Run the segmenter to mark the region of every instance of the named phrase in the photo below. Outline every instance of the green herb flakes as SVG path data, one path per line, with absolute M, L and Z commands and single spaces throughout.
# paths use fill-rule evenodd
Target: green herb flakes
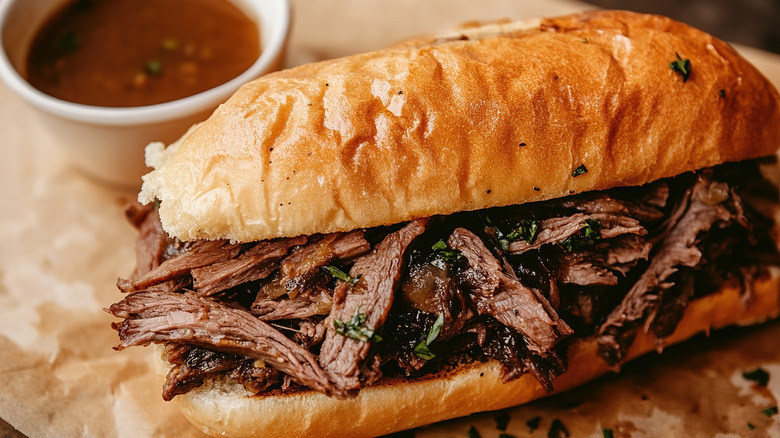
M 496 428 L 501 431 L 506 431 L 510 420 L 511 418 L 509 414 L 505 412 L 499 414 L 494 417 L 496 424 Z
M 571 172 L 572 177 L 576 177 L 586 173 L 589 171 L 585 165 L 586 164 L 582 164 L 579 166 Z
M 430 360 L 434 358 L 435 354 L 429 350 L 429 345 L 435 341 L 439 334 L 444 321 L 443 314 L 439 314 L 428 334 L 426 338 L 420 341 L 415 347 L 413 351 L 416 356 L 425 360 Z
M 588 39 L 586 38 L 582 38 L 581 41 L 583 43 L 588 43 Z
M 755 382 L 758 386 L 762 387 L 766 387 L 768 383 L 770 375 L 763 369 L 759 367 L 752 371 L 746 371 L 742 373 L 743 378 L 747 380 Z
M 601 239 L 600 226 L 599 220 L 593 219 L 587 219 L 583 222 L 583 226 L 578 233 L 571 236 L 564 240 L 560 244 L 567 252 L 571 252 L 575 250 L 582 249 L 593 245 L 596 241 Z
M 526 423 L 529 429 L 529 432 L 534 432 L 540 425 L 542 419 L 539 415 L 528 420 Z
M 481 436 L 477 429 L 473 426 L 471 426 L 467 433 L 468 438 L 481 438 Z
M 524 219 L 520 220 L 520 224 L 513 231 L 506 235 L 506 239 L 510 242 L 516 240 L 520 238 L 527 242 L 528 244 L 532 244 L 535 239 L 537 235 L 539 222 L 534 220 Z M 508 244 L 507 247 L 508 250 Z
M 608 429 L 604 428 L 602 432 L 603 434 L 603 438 L 614 438 L 613 430 L 612 429 Z
M 547 434 L 548 438 L 566 438 L 570 436 L 569 432 L 564 425 L 559 419 L 554 419 L 551 425 L 550 429 Z
M 670 68 L 681 75 L 684 83 L 689 79 L 691 72 L 691 63 L 689 59 L 682 59 L 678 53 L 675 53 L 677 59 L 670 63 Z
M 444 261 L 452 263 L 458 261 L 463 257 L 460 251 L 449 249 L 447 245 L 443 240 L 438 240 L 432 247 L 434 253 L 440 256 Z
M 374 330 L 365 327 L 366 315 L 359 312 L 359 306 L 355 311 L 355 313 L 350 321 L 346 322 L 336 319 L 334 322 L 334 326 L 336 333 L 361 342 L 381 342 L 382 338 L 377 335 L 375 335 Z
M 748 422 L 747 425 L 748 429 L 752 431 L 753 430 L 755 430 L 755 426 L 752 423 Z
M 771 417 L 777 414 L 778 414 L 778 408 L 777 406 L 773 406 L 762 410 L 761 413 L 767 417 Z
M 152 60 L 145 63 L 143 67 L 144 72 L 150 75 L 159 75 L 162 71 L 163 67 L 161 62 L 156 60 Z
M 352 277 L 338 268 L 334 266 L 327 266 L 323 268 L 330 273 L 333 277 L 341 280 L 352 285 L 356 284 L 359 280 L 361 276 Z

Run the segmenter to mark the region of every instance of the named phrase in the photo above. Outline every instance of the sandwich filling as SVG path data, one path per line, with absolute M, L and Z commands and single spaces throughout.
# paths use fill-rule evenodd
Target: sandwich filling
M 164 233 L 154 206 L 128 208 L 128 217 L 139 230 L 136 271 L 117 285 L 127 295 L 108 310 L 124 321 L 114 324 L 121 341 L 117 349 L 153 343 L 165 344 L 165 357 L 171 364 L 162 398 L 169 400 L 214 378 L 231 378 L 256 395 L 312 389 L 338 397 L 348 397 L 388 376 L 423 377 L 475 361 L 497 360 L 502 363 L 505 382 L 530 372 L 548 391 L 553 389 L 554 378 L 567 370 L 566 350 L 574 339 L 596 336 L 603 361 L 619 367 L 639 330 L 654 334 L 659 350 L 682 317 L 689 302 L 730 282 L 741 283 L 744 303 L 750 302 L 753 280 L 780 261 L 773 236 L 773 214 L 779 199 L 773 185 L 762 176 L 757 160 L 719 166 L 640 186 L 585 193 L 541 202 L 437 216 L 384 227 L 252 242 L 206 241 L 183 242 Z

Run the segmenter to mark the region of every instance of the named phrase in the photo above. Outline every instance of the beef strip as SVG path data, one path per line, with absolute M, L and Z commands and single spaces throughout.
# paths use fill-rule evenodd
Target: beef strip
M 251 312 L 259 318 L 267 321 L 285 319 L 299 319 L 308 318 L 317 315 L 327 315 L 332 307 L 332 298 L 324 289 L 313 294 L 312 293 L 300 294 L 292 298 L 273 299 L 269 297 L 263 296 L 259 293 L 252 305 Z
M 281 262 L 282 284 L 293 281 L 335 260 L 346 262 L 370 251 L 370 244 L 365 238 L 362 229 L 347 233 L 333 233 L 322 236 L 320 240 L 310 243 L 295 250 Z M 296 285 L 286 285 L 288 289 L 292 289 Z
M 173 365 L 167 374 L 163 389 L 163 400 L 170 401 L 177 395 L 188 393 L 191 389 L 201 386 L 207 377 L 214 376 L 237 367 L 242 362 L 243 357 L 215 352 L 197 347 L 179 344 L 166 344 L 165 359 Z
M 234 258 L 240 252 L 241 244 L 232 244 L 224 240 L 216 241 L 207 241 L 203 240 L 192 242 L 187 251 L 165 261 L 136 280 L 120 285 L 122 292 L 131 292 L 145 289 L 172 280 L 176 280 L 188 274 L 194 269 Z
M 572 209 L 588 214 L 594 214 L 601 213 L 622 216 L 629 216 L 643 223 L 651 223 L 662 219 L 665 215 L 659 209 L 652 205 L 646 203 L 618 200 L 607 194 L 603 193 L 598 193 L 594 194 L 585 194 L 575 198 L 568 198 L 560 202 L 560 207 Z
M 329 278 L 319 269 L 332 262 L 344 263 L 369 251 L 370 246 L 363 236 L 363 230 L 346 233 L 334 233 L 323 236 L 318 240 L 296 249 L 281 262 L 280 275 L 264 285 L 256 297 L 252 307 L 252 313 L 264 320 L 293 319 L 308 318 L 317 315 L 326 315 L 331 311 L 332 299 L 326 285 Z
M 515 329 L 526 337 L 530 349 L 544 355 L 551 352 L 558 341 L 560 333 L 556 329 L 557 324 L 540 301 L 538 295 L 515 278 L 504 273 L 499 262 L 493 256 L 479 237 L 464 228 L 456 228 L 448 239 L 449 246 L 461 252 L 468 261 L 470 268 L 482 273 L 491 281 L 472 291 L 471 297 L 479 313 L 491 315 L 504 324 Z M 465 274 L 465 283 L 472 286 L 473 275 Z M 495 285 L 495 289 L 490 290 L 485 285 Z
M 584 251 L 583 250 L 562 254 L 555 260 L 556 270 L 556 276 L 562 284 L 574 284 L 582 286 L 614 286 L 618 284 L 619 278 L 616 273 L 624 277 L 639 261 L 648 259 L 652 246 L 643 236 L 629 234 L 605 241 L 593 246 L 590 250 Z
M 662 292 L 671 288 L 674 284 L 666 280 L 676 272 L 679 266 L 694 267 L 699 263 L 702 255 L 696 245 L 699 234 L 707 231 L 717 222 L 727 222 L 736 216 L 725 206 L 733 204 L 724 202 L 709 206 L 703 199 L 715 183 L 701 174 L 692 188 L 688 190 L 682 200 L 671 214 L 665 231 L 660 235 L 648 268 L 631 288 L 618 307 L 611 312 L 607 319 L 598 329 L 598 339 L 601 356 L 609 363 L 613 365 L 620 363 L 633 339 L 631 333 L 642 319 L 657 309 Z
M 338 389 L 347 391 L 356 390 L 361 386 L 361 381 L 369 383 L 379 377 L 378 370 L 366 366 L 371 340 L 358 340 L 336 333 L 335 321 L 349 322 L 356 314 L 365 315 L 364 329 L 374 331 L 381 328 L 392 306 L 395 289 L 402 272 L 404 255 L 408 246 L 424 231 L 427 220 L 414 220 L 399 230 L 388 234 L 369 254 L 357 259 L 351 269 L 349 275 L 360 280 L 353 287 L 342 281 L 334 294 L 334 304 L 329 318 L 331 322 L 326 330 L 326 336 L 321 348 L 320 363 Z
M 192 269 L 191 273 L 194 281 L 194 287 L 197 294 L 201 296 L 210 296 L 244 283 L 265 278 L 278 269 L 280 260 L 287 255 L 290 248 L 307 243 L 307 238 L 303 236 L 292 238 L 285 238 L 262 241 L 253 246 L 234 258 Z
M 134 282 L 152 270 L 159 266 L 170 240 L 162 228 L 157 211 L 153 205 L 143 206 L 137 202 L 129 205 L 125 211 L 125 215 L 138 232 L 135 249 L 136 259 L 136 267 L 128 279 L 119 278 L 116 286 L 123 291 L 131 289 Z
M 532 244 L 522 240 L 516 240 L 510 243 L 509 252 L 513 254 L 520 254 L 533 249 L 537 249 L 543 245 L 559 243 L 580 232 L 586 220 L 599 220 L 601 238 L 607 239 L 624 234 L 646 234 L 646 230 L 636 219 L 626 216 L 620 216 L 609 213 L 597 213 L 589 214 L 577 213 L 570 216 L 545 219 L 540 222 L 538 232 Z
M 121 343 L 115 348 L 120 350 L 130 346 L 170 342 L 184 342 L 216 351 L 258 359 L 288 375 L 296 382 L 327 394 L 342 397 L 348 395 L 332 384 L 311 353 L 286 337 L 277 330 L 241 309 L 228 307 L 207 298 L 199 297 L 191 293 L 147 292 L 138 292 L 129 295 L 109 308 L 110 313 L 125 320 L 120 324 L 114 324 L 114 328 L 118 330 Z

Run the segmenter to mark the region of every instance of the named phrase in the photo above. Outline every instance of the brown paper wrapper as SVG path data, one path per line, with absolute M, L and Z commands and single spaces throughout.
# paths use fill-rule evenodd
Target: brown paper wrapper
M 115 286 L 116 277 L 132 272 L 135 232 L 123 217 L 123 206 L 136 195 L 102 186 L 73 170 L 54 139 L 42 129 L 33 110 L 0 83 L 0 140 L 4 157 L 0 164 L 0 319 L 0 419 L 0 437 L 10 433 L 8 425 L 29 436 L 172 437 L 203 436 L 185 421 L 174 406 L 161 399 L 161 383 L 152 371 L 150 349 L 135 348 L 116 353 L 112 348 L 118 341 L 110 325 L 113 319 L 102 310 L 121 297 Z M 757 328 L 728 331 L 709 338 L 700 338 L 665 353 L 625 367 L 624 374 L 608 376 L 573 392 L 499 413 L 479 414 L 414 431 L 422 437 L 465 436 L 472 426 L 484 437 L 499 436 L 495 416 L 508 412 L 510 420 L 506 432 L 516 436 L 546 436 L 554 419 L 560 420 L 572 436 L 603 437 L 603 429 L 611 429 L 615 436 L 714 436 L 719 432 L 728 436 L 780 436 L 779 417 L 760 413 L 780 400 L 780 323 L 774 322 Z M 294 29 L 290 39 L 288 66 L 384 47 L 411 36 L 450 29 L 468 20 L 516 19 L 573 12 L 587 7 L 580 3 L 557 1 L 396 0 L 392 2 L 357 0 L 297 0 L 294 5 Z M 780 80 L 780 57 L 752 49 L 744 50 L 776 83 Z M 755 387 L 741 373 L 761 366 L 772 375 L 767 388 Z M 537 417 L 540 425 L 533 433 L 527 422 Z

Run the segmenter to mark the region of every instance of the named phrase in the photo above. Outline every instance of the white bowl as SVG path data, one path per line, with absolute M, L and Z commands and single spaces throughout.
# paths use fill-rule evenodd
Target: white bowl
M 0 76 L 12 90 L 34 107 L 55 141 L 64 147 L 71 162 L 79 169 L 101 181 L 128 187 L 140 186 L 140 176 L 148 170 L 144 165 L 143 151 L 146 144 L 153 141 L 172 142 L 180 136 L 194 123 L 204 120 L 242 84 L 256 77 L 281 67 L 290 23 L 290 0 L 230 0 L 258 24 L 262 53 L 248 70 L 226 83 L 195 95 L 165 103 L 135 107 L 102 107 L 73 103 L 52 97 L 31 86 L 22 76 L 25 66 L 25 57 L 35 34 L 52 11 L 68 0 L 0 0 Z

